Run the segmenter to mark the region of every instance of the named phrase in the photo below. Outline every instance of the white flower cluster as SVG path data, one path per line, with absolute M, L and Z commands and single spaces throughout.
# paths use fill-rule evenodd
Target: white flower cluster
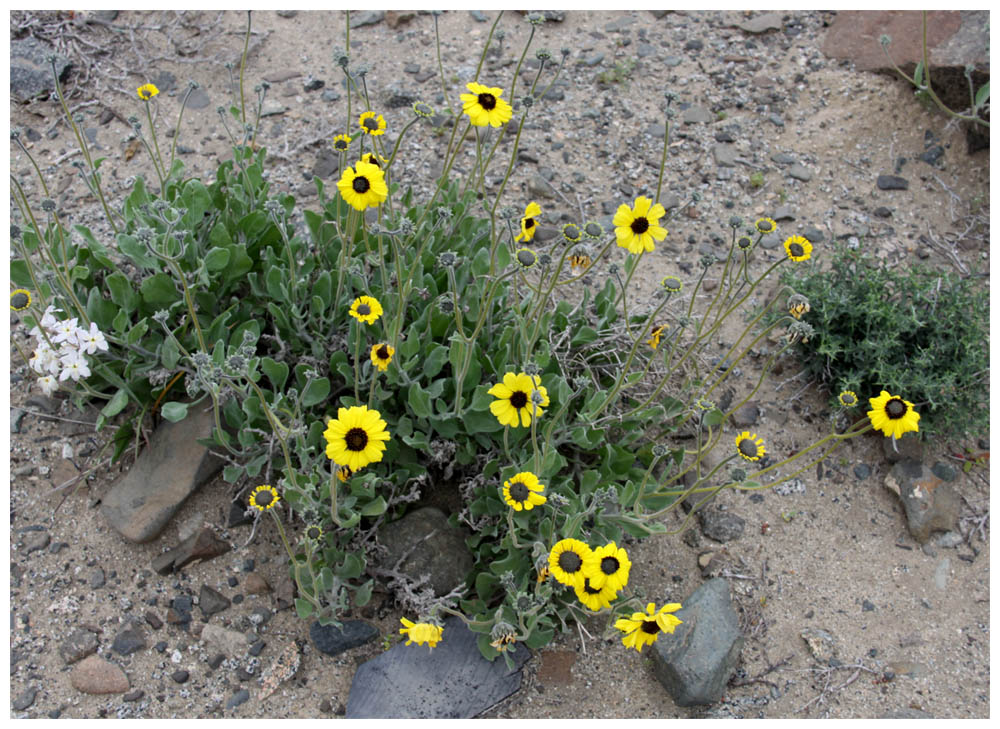
M 109 350 L 109 346 L 103 334 L 94 322 L 90 323 L 89 329 L 79 327 L 77 317 L 63 321 L 56 318 L 56 314 L 62 312 L 50 305 L 43 314 L 40 324 L 45 333 L 38 327 L 32 328 L 29 334 L 37 339 L 37 345 L 29 363 L 32 369 L 40 375 L 39 386 L 46 395 L 50 395 L 58 389 L 58 383 L 70 379 L 76 381 L 90 376 L 91 372 L 85 355 Z

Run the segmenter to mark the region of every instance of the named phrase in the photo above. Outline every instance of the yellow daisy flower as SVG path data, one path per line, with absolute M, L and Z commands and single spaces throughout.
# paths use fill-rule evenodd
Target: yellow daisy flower
M 463 112 L 469 115 L 472 125 L 477 126 L 488 126 L 499 127 L 510 120 L 512 116 L 512 107 L 500 97 L 504 92 L 501 88 L 489 87 L 476 83 L 468 83 L 467 88 L 471 93 L 459 95 L 463 105 Z
M 549 571 L 557 581 L 574 588 L 583 584 L 585 577 L 593 577 L 599 568 L 598 559 L 588 545 L 578 540 L 569 538 L 561 540 L 554 545 L 549 555 Z
M 517 427 L 520 415 L 520 424 L 524 427 L 530 426 L 533 412 L 536 417 L 540 417 L 550 402 L 546 388 L 541 385 L 541 377 L 509 372 L 504 374 L 503 380 L 489 389 L 487 393 L 497 398 L 490 406 L 491 411 L 502 425 Z M 536 404 L 532 400 L 532 394 L 537 391 L 542 401 Z
M 652 330 L 650 339 L 647 342 L 653 350 L 656 350 L 660 342 L 661 336 L 667 325 L 661 325 Z
M 405 618 L 401 618 L 400 621 L 404 627 L 399 630 L 400 634 L 407 636 L 406 646 L 414 642 L 420 645 L 426 643 L 432 650 L 442 638 L 443 631 L 443 627 L 428 623 L 423 622 L 419 623 L 415 623 Z
M 12 291 L 10 295 L 10 308 L 14 311 L 22 311 L 30 307 L 32 300 L 30 292 L 25 289 L 19 288 Z
M 346 152 L 348 149 L 352 139 L 348 134 L 341 134 L 334 137 L 332 143 L 333 149 L 338 152 Z
M 784 243 L 784 247 L 789 258 L 794 261 L 798 262 L 807 260 L 811 257 L 812 245 L 805 237 L 798 235 L 792 235 Z
M 346 465 L 342 465 L 337 469 L 336 473 L 338 480 L 343 483 L 347 483 L 354 473 L 352 469 Z
M 369 325 L 374 323 L 383 313 L 382 307 L 378 300 L 370 296 L 360 296 L 353 301 L 349 311 L 350 315 L 359 321 Z
M 386 128 L 386 123 L 384 117 L 372 111 L 366 111 L 359 116 L 359 124 L 363 133 L 375 136 L 384 135 Z
M 513 240 L 521 242 L 522 238 L 525 242 L 533 240 L 537 225 L 535 220 L 542 212 L 540 206 L 535 202 L 531 202 L 527 206 L 523 217 L 520 224 L 521 233 Z
M 617 591 L 610 582 L 606 582 L 602 588 L 597 588 L 592 585 L 590 577 L 585 577 L 582 583 L 575 586 L 575 592 L 578 600 L 591 610 L 598 611 L 603 608 L 609 607 L 612 600 L 616 599 L 617 595 Z
M 381 371 L 385 371 L 392 360 L 395 350 L 392 346 L 384 343 L 373 345 L 370 355 L 372 363 Z
M 264 484 L 256 487 L 249 497 L 249 502 L 250 506 L 264 512 L 276 505 L 280 498 L 276 489 L 270 485 Z
M 840 405 L 846 408 L 852 408 L 858 405 L 859 400 L 855 392 L 847 390 L 845 390 L 838 395 L 838 401 Z
M 145 101 L 159 94 L 158 88 L 153 83 L 147 83 L 137 88 L 137 94 L 139 98 Z
M 641 196 L 636 199 L 632 208 L 624 204 L 619 207 L 613 219 L 618 246 L 628 249 L 630 253 L 636 254 L 654 251 L 654 240 L 661 241 L 667 236 L 668 231 L 658 225 L 659 218 L 665 215 L 665 209 L 657 202 L 654 206 L 649 198 Z
M 774 233 L 777 229 L 777 222 L 768 217 L 758 219 L 755 223 L 755 227 L 758 232 L 763 234 Z
M 682 604 L 676 603 L 664 604 L 658 611 L 654 602 L 647 605 L 646 612 L 634 612 L 630 618 L 621 618 L 616 621 L 615 627 L 626 634 L 622 640 L 626 648 L 635 648 L 640 653 L 644 645 L 652 645 L 661 632 L 673 633 L 676 627 L 684 622 L 670 614 L 682 608 Z
M 622 589 L 628 581 L 631 563 L 624 549 L 612 542 L 594 550 L 594 554 L 597 561 L 598 568 L 589 576 L 592 585 L 596 588 L 600 588 L 610 585 L 616 592 Z
M 346 167 L 337 185 L 341 195 L 347 203 L 357 210 L 361 211 L 369 207 L 377 207 L 388 197 L 388 188 L 385 182 L 383 171 L 377 166 L 360 160 L 352 167 Z
M 921 416 L 914 409 L 913 404 L 883 390 L 877 398 L 869 398 L 872 409 L 867 414 L 875 430 L 879 430 L 887 437 L 899 438 L 905 433 L 910 431 L 919 432 L 918 422 Z
M 748 461 L 758 461 L 765 454 L 765 450 L 762 439 L 755 434 L 744 431 L 736 438 L 735 443 L 738 454 Z
M 548 500 L 541 493 L 545 486 L 540 484 L 537 476 L 530 472 L 520 472 L 504 482 L 502 490 L 504 501 L 516 511 L 530 510 L 535 506 L 543 504 Z
M 386 429 L 386 423 L 381 417 L 379 412 L 363 405 L 338 409 L 338 419 L 329 419 L 324 436 L 327 441 L 326 456 L 339 466 L 345 465 L 355 472 L 371 463 L 381 461 L 385 448 L 385 442 L 391 438 Z

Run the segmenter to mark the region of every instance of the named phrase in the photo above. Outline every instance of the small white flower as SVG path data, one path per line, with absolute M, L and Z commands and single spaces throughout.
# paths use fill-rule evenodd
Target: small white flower
M 51 375 L 46 375 L 38 378 L 38 385 L 45 395 L 51 396 L 59 387 L 56 379 Z
M 95 322 L 91 322 L 89 331 L 81 328 L 77 330 L 77 337 L 79 344 L 81 353 L 93 354 L 98 350 L 107 351 L 109 346 L 103 333 L 100 331 Z
M 78 321 L 76 317 L 57 324 L 53 339 L 53 343 L 60 343 L 65 342 L 74 346 L 78 345 L 77 335 Z
M 55 313 L 61 313 L 61 310 L 56 309 L 54 305 L 49 305 L 45 311 L 40 321 L 41 326 L 51 331 L 57 328 L 59 324 L 59 320 L 55 317 Z M 32 336 L 39 336 L 33 333 L 37 330 L 37 328 L 32 330 Z
M 34 352 L 29 362 L 30 367 L 38 374 L 41 375 L 48 371 L 51 374 L 57 374 L 60 368 L 59 357 L 57 353 L 52 349 L 45 342 L 41 342 Z
M 86 359 L 78 352 L 71 352 L 60 359 L 63 369 L 59 377 L 60 382 L 70 378 L 78 382 L 82 378 L 89 377 L 91 373 Z

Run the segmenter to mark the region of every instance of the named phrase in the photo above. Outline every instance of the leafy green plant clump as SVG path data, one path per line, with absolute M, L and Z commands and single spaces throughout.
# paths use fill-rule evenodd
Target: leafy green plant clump
M 787 272 L 782 280 L 808 299 L 810 310 L 802 319 L 814 328 L 815 335 L 797 344 L 807 372 L 837 393 L 844 390 L 875 394 L 881 389 L 903 393 L 921 412 L 920 433 L 956 436 L 985 431 L 989 424 L 988 398 L 984 396 L 989 366 L 987 317 L 988 295 L 974 286 L 973 280 L 919 266 L 899 270 L 887 268 L 869 253 L 843 248 L 837 252 L 831 269 Z

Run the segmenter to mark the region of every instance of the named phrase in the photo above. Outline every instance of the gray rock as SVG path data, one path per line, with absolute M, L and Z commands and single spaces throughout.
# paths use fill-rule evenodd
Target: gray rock
M 771 155 L 770 159 L 777 164 L 786 165 L 790 165 L 796 163 L 796 158 L 792 155 L 785 153 L 776 152 Z
M 520 688 L 522 667 L 530 657 L 528 649 L 521 643 L 510 653 L 516 668 L 511 672 L 502 658 L 490 662 L 481 655 L 477 641 L 488 637 L 471 632 L 459 618 L 451 617 L 445 622 L 442 639 L 435 648 L 399 643 L 390 650 L 359 666 L 353 678 L 346 710 L 346 718 L 471 718 L 481 714 Z
M 49 533 L 45 531 L 31 531 L 25 537 L 23 543 L 23 551 L 28 554 L 45 549 L 49 545 L 50 539 Z
M 19 408 L 13 407 L 10 413 L 10 432 L 13 434 L 20 433 L 21 423 L 27 412 Z
M 707 505 L 697 513 L 702 531 L 704 535 L 716 541 L 723 543 L 737 539 L 742 535 L 745 525 L 745 520 L 733 512 L 721 510 L 718 506 Z
M 423 83 L 435 77 L 437 72 L 432 69 L 426 69 L 414 75 L 414 79 L 419 83 Z
M 144 636 L 137 626 L 130 626 L 118 634 L 113 642 L 112 649 L 122 656 L 126 656 L 147 647 Z
M 54 47 L 32 36 L 10 42 L 10 89 L 12 96 L 21 101 L 27 101 L 39 95 L 54 92 L 55 88 L 52 66 L 47 59 L 51 55 L 56 55 L 55 71 L 61 82 L 65 82 L 71 63 L 67 58 L 57 54 Z
M 34 394 L 29 397 L 25 404 L 30 409 L 39 410 L 45 413 L 52 414 L 56 413 L 60 407 L 60 401 L 52 397 L 40 394 Z
M 919 709 L 907 708 L 903 709 L 887 712 L 879 716 L 880 719 L 934 719 L 933 715 Z
M 90 589 L 98 589 L 104 585 L 106 581 L 106 576 L 104 570 L 97 566 L 91 573 L 89 580 Z
M 186 683 L 190 676 L 189 671 L 183 669 L 179 669 L 171 673 L 171 677 L 176 683 L 181 684 Z
M 23 711 L 30 707 L 34 702 L 38 689 L 33 687 L 29 687 L 11 701 L 12 709 L 16 711 Z
M 589 55 L 582 60 L 583 65 L 590 67 L 598 66 L 605 58 L 605 54 L 601 52 L 597 52 Z
M 230 550 L 229 543 L 217 539 L 210 528 L 206 527 L 199 532 L 172 549 L 160 555 L 153 560 L 152 564 L 153 570 L 162 575 L 168 574 L 196 560 L 209 560 Z
M 801 631 L 800 635 L 805 642 L 812 656 L 822 666 L 834 665 L 837 656 L 838 646 L 837 638 L 825 630 L 817 628 L 806 628 Z
M 868 478 L 871 474 L 872 470 L 868 465 L 863 463 L 860 463 L 855 466 L 853 470 L 855 477 L 859 480 L 864 480 Z
M 328 655 L 334 656 L 374 640 L 380 634 L 376 628 L 361 620 L 344 621 L 342 629 L 332 625 L 322 625 L 317 621 L 310 626 L 309 635 L 317 650 Z
M 429 578 L 428 583 L 438 596 L 444 595 L 465 580 L 473 565 L 473 559 L 465 543 L 465 530 L 450 526 L 446 515 L 435 507 L 424 507 L 407 514 L 403 518 L 385 525 L 379 529 L 379 542 L 388 550 L 382 565 L 396 569 L 416 581 L 425 576 Z
M 704 123 L 709 123 L 715 120 L 716 116 L 708 109 L 698 106 L 692 106 L 681 113 L 681 119 L 685 124 Z
M 735 26 L 747 32 L 753 34 L 760 34 L 772 30 L 781 30 L 783 26 L 780 15 L 776 13 L 767 13 L 739 23 Z
M 477 22 L 484 23 L 489 21 L 489 18 L 486 14 L 479 10 L 470 10 L 469 13 L 472 18 Z
M 963 543 L 964 539 L 960 533 L 952 531 L 949 531 L 938 535 L 934 540 L 935 545 L 942 548 L 954 548 Z
M 763 236 L 758 244 L 762 249 L 771 250 L 778 248 L 782 243 L 784 239 L 776 231 Z
M 784 127 L 785 123 L 783 119 L 778 113 L 772 113 L 768 115 L 768 121 L 769 121 L 776 126 L 780 127 Z
M 301 76 L 301 72 L 296 70 L 288 69 L 269 72 L 262 77 L 271 84 L 279 83 L 294 79 Z
M 907 179 L 894 175 L 879 175 L 877 178 L 877 187 L 882 190 L 907 190 L 909 183 Z
M 403 71 L 404 73 L 413 74 L 419 73 L 420 69 L 420 64 L 409 62 L 404 65 Z
M 779 222 L 784 221 L 795 221 L 795 216 L 791 207 L 787 205 L 780 205 L 774 212 L 772 216 L 774 220 Z
M 226 609 L 231 606 L 231 601 L 223 595 L 207 585 L 202 585 L 199 597 L 199 606 L 203 614 L 206 619 L 217 613 Z
M 739 621 L 731 603 L 728 585 L 724 578 L 716 578 L 703 583 L 683 604 L 683 608 L 674 614 L 682 621 L 673 634 L 660 636 L 653 646 L 653 673 L 679 706 L 687 706 L 711 704 L 721 699 L 730 676 L 737 666 L 744 641 L 739 629 Z
M 340 166 L 339 156 L 330 149 L 323 147 L 319 151 L 315 162 L 311 170 L 312 176 L 327 179 L 339 172 Z
M 387 98 L 386 105 L 391 109 L 397 109 L 411 106 L 420 99 L 417 94 L 409 90 L 398 87 L 394 87 L 387 91 Z
M 98 647 L 98 640 L 96 635 L 90 631 L 82 628 L 73 631 L 63 642 L 59 648 L 59 652 L 64 661 L 68 665 L 75 663 L 95 653 Z
M 325 84 L 324 80 L 308 76 L 303 87 L 306 92 L 316 91 L 324 88 Z
M 607 32 L 618 32 L 631 25 L 635 22 L 635 18 L 631 16 L 622 16 L 613 20 L 604 26 L 604 30 Z
M 640 43 L 638 47 L 637 54 L 639 58 L 644 58 L 654 55 L 659 51 L 656 47 L 648 43 Z
M 237 707 L 249 700 L 250 696 L 248 689 L 240 689 L 227 701 L 226 706 L 227 709 L 232 709 Z
M 203 88 L 196 88 L 188 96 L 188 100 L 185 108 L 198 110 L 208 107 L 211 101 L 210 97 Z
M 935 569 L 934 578 L 935 585 L 938 589 L 943 591 L 947 589 L 950 576 L 951 563 L 949 558 L 945 557 L 937 564 Z
M 813 172 L 802 164 L 796 163 L 789 168 L 788 173 L 792 178 L 807 182 L 811 180 L 813 176 Z
M 321 95 L 321 99 L 325 102 L 334 102 L 340 99 L 340 94 L 336 91 L 332 89 L 325 89 Z
M 936 462 L 931 469 L 935 475 L 945 481 L 950 482 L 954 481 L 958 475 L 957 470 L 947 463 L 941 462 Z
M 176 89 L 177 83 L 177 79 L 175 75 L 168 71 L 162 70 L 153 78 L 153 82 L 160 92 L 162 94 L 168 93 Z
M 277 10 L 276 12 L 279 17 L 288 19 L 293 18 L 297 15 L 298 11 L 296 10 Z
M 350 25 L 352 29 L 364 26 L 377 24 L 383 20 L 385 16 L 385 11 L 364 11 L 356 13 L 351 16 Z
M 535 198 L 541 198 L 552 199 L 554 195 L 551 187 L 545 179 L 540 174 L 535 174 L 530 177 L 528 181 L 528 192 L 530 197 Z
M 145 543 L 158 536 L 174 513 L 180 508 L 186 498 L 221 469 L 224 462 L 196 439 L 210 437 L 214 422 L 213 410 L 200 407 L 194 408 L 184 420 L 176 423 L 165 421 L 154 432 L 149 446 L 144 450 L 126 475 L 116 481 L 103 499 L 101 512 L 108 524 L 127 540 L 136 543 Z
M 76 690 L 89 694 L 119 694 L 127 692 L 129 688 L 128 678 L 120 667 L 95 655 L 91 655 L 78 663 L 70 673 L 70 683 Z
M 675 56 L 668 56 L 662 61 L 666 67 L 675 67 L 680 65 L 684 61 L 683 57 Z
M 886 486 L 899 495 L 905 510 L 909 532 L 921 544 L 928 542 L 933 531 L 956 531 L 961 503 L 959 496 L 952 486 L 941 479 L 923 464 L 908 459 L 899 462 L 891 469 L 885 480 Z
M 224 628 L 211 622 L 204 626 L 201 635 L 201 640 L 205 642 L 207 646 L 222 653 L 231 658 L 241 657 L 247 650 L 247 642 L 246 635 L 240 632 Z
M 761 411 L 757 403 L 747 403 L 736 410 L 731 416 L 732 423 L 739 428 L 746 428 L 754 426 L 758 421 Z
M 721 167 L 735 167 L 737 155 L 736 149 L 733 145 L 721 143 L 713 146 L 713 154 L 717 165 Z

